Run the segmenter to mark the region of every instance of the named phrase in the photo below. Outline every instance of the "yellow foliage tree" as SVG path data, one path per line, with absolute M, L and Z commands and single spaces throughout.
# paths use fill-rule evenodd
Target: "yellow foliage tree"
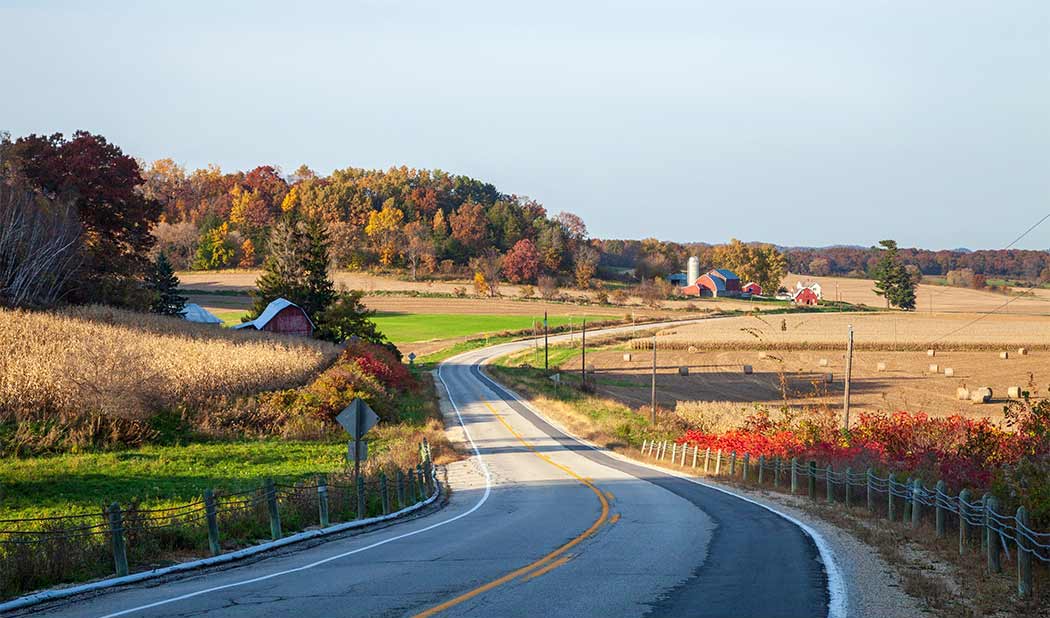
M 474 274 L 473 282 L 476 293 L 480 296 L 486 296 L 490 294 L 490 288 L 484 275 L 479 271 Z
M 241 245 L 241 258 L 238 264 L 239 267 L 244 268 L 252 268 L 255 264 L 255 249 L 252 240 L 250 239 L 245 239 Z
M 282 212 L 287 213 L 297 209 L 300 204 L 300 199 L 299 186 L 294 184 L 285 196 L 281 204 L 281 208 Z
M 371 212 L 365 229 L 366 233 L 372 241 L 379 254 L 381 263 L 385 266 L 389 266 L 397 255 L 399 242 L 401 235 L 401 227 L 404 217 L 403 212 L 395 206 L 393 199 L 388 199 L 381 210 Z

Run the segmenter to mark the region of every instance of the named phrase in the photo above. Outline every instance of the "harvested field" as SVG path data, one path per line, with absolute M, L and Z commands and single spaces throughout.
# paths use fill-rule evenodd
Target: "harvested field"
M 660 349 L 687 349 L 691 346 L 704 350 L 720 349 L 747 350 L 844 350 L 848 326 L 853 324 L 856 348 L 862 350 L 925 350 L 931 346 L 939 350 L 964 350 L 1015 351 L 1020 347 L 1045 350 L 1050 348 L 1050 319 L 1035 316 L 1003 315 L 994 314 L 974 322 L 978 315 L 886 312 L 882 313 L 851 313 L 795 314 L 746 316 L 714 320 L 663 330 L 657 339 Z M 651 342 L 647 339 L 634 342 L 636 348 L 647 349 Z
M 916 293 L 917 309 L 922 313 L 932 311 L 936 313 L 979 313 L 995 311 L 1011 298 L 1000 293 L 929 284 L 919 284 Z M 835 277 L 817 277 L 789 274 L 783 280 L 784 288 L 793 289 L 798 281 L 820 283 L 824 300 L 831 301 L 838 299 L 853 304 L 863 304 L 876 308 L 885 308 L 885 299 L 873 293 L 874 282 L 870 280 Z M 1016 299 L 1001 311 L 1006 314 L 1050 315 L 1050 289 L 1037 289 L 1032 291 L 1032 295 Z
M 1009 386 L 1020 386 L 1040 397 L 1047 395 L 1050 384 L 1050 351 L 1039 351 L 1003 362 L 993 352 L 946 352 L 938 355 L 939 373 L 930 373 L 930 360 L 924 352 L 859 352 L 854 355 L 851 389 L 851 408 L 861 411 L 921 411 L 936 417 L 953 414 L 1000 419 Z M 658 350 L 657 392 L 660 405 L 672 409 L 681 401 L 719 402 L 717 408 L 743 410 L 757 405 L 797 407 L 826 405 L 837 409 L 842 406 L 845 364 L 845 352 L 809 351 L 774 352 L 761 359 L 757 351 L 708 351 L 698 352 Z M 650 403 L 651 355 L 647 352 L 633 354 L 631 362 L 623 359 L 623 349 L 588 350 L 587 363 L 594 366 L 599 392 L 639 409 Z M 957 399 L 957 388 L 974 389 L 987 386 L 993 390 L 993 399 L 987 404 L 980 405 Z M 579 355 L 573 355 L 560 366 L 566 371 L 580 372 Z M 953 377 L 943 375 L 943 366 L 954 369 Z M 744 374 L 743 365 L 752 365 L 753 374 Z M 688 366 L 688 376 L 679 375 L 679 368 Z M 887 364 L 884 372 L 876 369 L 879 362 Z M 824 383 L 825 374 L 832 374 L 832 383 Z M 819 365 L 822 358 L 829 362 L 826 366 Z

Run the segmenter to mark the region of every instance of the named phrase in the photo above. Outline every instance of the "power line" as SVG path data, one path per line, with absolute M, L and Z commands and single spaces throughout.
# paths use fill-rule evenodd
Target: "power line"
M 1048 219 L 1050 219 L 1050 213 L 1049 213 L 1043 217 L 1005 247 L 1004 246 L 1004 250 L 1010 248 L 1022 239 L 1028 234 Z

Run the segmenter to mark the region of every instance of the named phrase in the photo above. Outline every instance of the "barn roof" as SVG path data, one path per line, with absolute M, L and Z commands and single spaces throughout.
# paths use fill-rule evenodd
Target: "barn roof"
M 222 324 L 223 321 L 199 305 L 194 303 L 187 303 L 180 314 L 188 321 L 197 323 L 214 324 Z
M 721 277 L 712 276 L 710 272 L 702 276 L 701 279 L 705 276 L 714 284 L 715 290 L 720 291 L 725 291 L 725 282 Z
M 288 307 L 294 307 L 302 310 L 299 306 L 284 298 L 277 298 L 269 304 L 261 314 L 255 320 L 236 325 L 232 328 L 239 329 L 249 327 L 253 327 L 258 330 L 262 330 L 279 312 Z M 313 329 L 314 325 L 304 310 L 303 313 Z
M 716 269 L 712 271 L 717 273 L 726 280 L 739 279 L 738 275 L 730 270 L 726 269 Z

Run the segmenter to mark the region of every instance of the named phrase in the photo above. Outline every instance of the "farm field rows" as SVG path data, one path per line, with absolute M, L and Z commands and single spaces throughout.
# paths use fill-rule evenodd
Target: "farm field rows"
M 1020 387 L 1039 399 L 1047 396 L 1050 385 L 1050 347 L 1044 345 L 1050 332 L 1048 321 L 1030 316 L 993 316 L 969 325 L 969 315 L 873 314 L 821 314 L 725 318 L 665 329 L 658 333 L 657 388 L 660 405 L 673 409 L 677 401 L 709 401 L 741 418 L 756 405 L 772 407 L 842 406 L 844 386 L 846 324 L 854 324 L 857 344 L 853 358 L 851 400 L 853 410 L 924 412 L 933 416 L 960 415 L 1000 419 L 1009 387 Z M 636 408 L 649 406 L 652 353 L 648 337 L 588 351 L 587 364 L 593 367 L 599 392 Z M 994 399 L 985 405 L 957 399 L 957 388 L 973 389 L 991 387 Z M 941 345 L 932 357 L 927 355 L 925 343 L 941 333 L 967 326 L 947 341 L 964 350 Z M 559 354 L 562 371 L 580 372 L 580 353 Z M 752 366 L 753 374 L 744 374 L 744 365 Z M 1017 349 L 1029 341 L 1023 356 Z M 516 362 L 532 362 L 524 354 Z M 1000 358 L 1000 350 L 1009 352 L 1007 359 Z M 688 368 L 688 375 L 678 375 L 682 367 Z M 781 318 L 789 329 L 780 331 Z M 951 368 L 953 375 L 945 376 L 944 368 Z M 893 339 L 892 320 L 898 325 Z M 827 373 L 833 381 L 825 383 Z
M 916 290 L 916 306 L 919 312 L 932 312 L 981 313 L 996 311 L 1012 297 L 1002 294 L 964 288 L 925 284 L 919 284 Z M 815 282 L 821 284 L 824 301 L 840 300 L 854 304 L 862 304 L 875 308 L 884 308 L 885 300 L 874 293 L 874 282 L 870 280 L 835 277 L 818 277 L 789 274 L 783 279 L 782 286 L 793 290 L 797 282 Z M 1034 289 L 1031 296 L 1019 297 L 1000 311 L 1005 314 L 1020 314 L 1050 316 L 1050 289 Z

